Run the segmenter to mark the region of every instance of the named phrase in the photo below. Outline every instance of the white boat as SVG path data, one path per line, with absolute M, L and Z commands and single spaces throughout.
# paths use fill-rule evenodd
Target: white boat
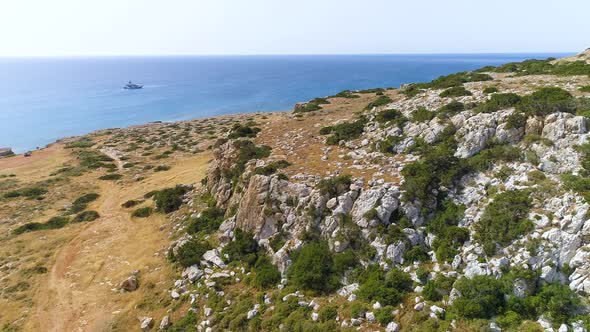
M 143 85 L 136 84 L 131 82 L 130 80 L 126 86 L 124 86 L 124 89 L 142 89 L 143 87 Z

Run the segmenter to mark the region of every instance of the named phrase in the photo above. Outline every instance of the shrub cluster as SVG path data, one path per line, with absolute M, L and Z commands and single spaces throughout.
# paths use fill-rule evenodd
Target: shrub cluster
M 234 147 L 237 151 L 237 155 L 236 160 L 231 168 L 222 169 L 222 173 L 226 179 L 230 179 L 234 182 L 241 176 L 244 171 L 247 162 L 253 159 L 259 159 L 267 157 L 270 155 L 271 149 L 269 146 L 259 146 L 255 145 L 252 141 L 248 140 L 239 140 L 234 142 L 233 141 Z
M 494 69 L 497 72 L 514 73 L 518 76 L 533 75 L 554 75 L 565 76 L 586 75 L 590 75 L 590 65 L 583 61 L 561 62 L 553 64 L 550 62 L 556 59 L 553 58 L 549 58 L 545 60 L 537 60 L 533 59 L 505 64 Z
M 331 98 L 337 97 L 350 99 L 359 98 L 360 96 L 349 90 L 344 90 L 330 97 Z
M 196 239 L 191 239 L 178 248 L 177 254 L 172 257 L 172 260 L 179 263 L 183 267 L 188 267 L 200 263 L 203 254 L 207 251 L 211 249 L 210 245 L 207 242 Z
M 354 122 L 343 122 L 333 126 L 324 127 L 320 129 L 320 134 L 324 135 L 331 134 L 326 140 L 326 144 L 333 145 L 337 145 L 341 140 L 346 141 L 358 138 L 363 134 L 364 127 L 367 122 L 366 117 L 362 116 Z
M 75 222 L 88 222 L 93 221 L 99 218 L 101 216 L 95 211 L 85 211 L 78 214 L 74 217 L 72 221 Z
M 254 173 L 255 174 L 257 174 L 269 176 L 275 173 L 280 169 L 285 168 L 291 165 L 292 164 L 285 160 L 277 160 L 279 161 L 274 161 L 270 163 L 265 166 L 255 168 Z
M 490 97 L 487 101 L 476 108 L 477 112 L 491 113 L 503 109 L 514 107 L 521 101 L 521 97 L 519 95 L 512 93 L 502 93 L 500 94 L 495 94 Z
M 348 191 L 352 183 L 351 176 L 347 174 L 343 174 L 325 179 L 322 179 L 316 186 L 320 191 L 321 195 L 328 195 L 331 197 L 335 197 L 340 195 Z
M 66 144 L 65 147 L 66 148 L 87 148 L 91 147 L 96 144 L 90 139 L 88 138 L 81 138 L 81 139 Z
M 225 213 L 225 211 L 213 205 L 203 210 L 197 218 L 191 219 L 188 225 L 187 230 L 188 234 L 196 234 L 202 232 L 206 234 L 210 234 L 218 230 L 223 220 Z
M 413 97 L 425 89 L 445 89 L 463 85 L 464 83 L 471 82 L 486 81 L 493 80 L 493 78 L 486 74 L 478 72 L 462 72 L 444 76 L 442 76 L 428 83 L 422 83 L 412 84 L 406 87 L 402 92 L 409 97 Z
M 142 218 L 146 218 L 150 216 L 153 212 L 153 208 L 151 207 L 144 207 L 136 209 L 132 212 L 132 216 L 135 217 Z
M 4 194 L 4 198 L 9 198 L 26 197 L 32 199 L 42 199 L 44 195 L 48 192 L 47 189 L 39 187 L 28 187 L 19 189 L 11 191 L 10 191 Z
M 356 295 L 360 298 L 367 301 L 377 301 L 383 305 L 390 306 L 398 305 L 404 295 L 412 290 L 412 281 L 409 275 L 396 268 L 392 269 L 388 272 L 383 271 L 378 265 L 373 264 L 364 269 L 358 276 L 358 281 L 360 285 Z
M 532 222 L 526 219 L 532 203 L 529 192 L 521 190 L 510 190 L 496 195 L 491 203 L 486 208 L 482 216 L 475 227 L 475 239 L 482 244 L 487 255 L 493 255 L 496 251 L 496 245 L 506 246 L 513 240 L 529 231 L 533 226 Z
M 152 196 L 156 204 L 156 211 L 166 213 L 170 213 L 179 209 L 182 204 L 182 196 L 189 190 L 183 186 L 177 186 L 172 188 L 168 188 L 155 192 Z
M 57 229 L 62 228 L 69 223 L 69 218 L 61 216 L 53 217 L 44 223 L 36 223 L 38 222 L 27 223 L 13 230 L 14 235 L 18 235 L 27 232 L 42 230 Z
M 303 113 L 315 111 L 322 109 L 321 105 L 331 103 L 325 98 L 315 98 L 308 102 L 303 104 L 298 105 L 294 110 L 294 113 Z
M 430 111 L 424 107 L 421 107 L 411 113 L 411 120 L 414 122 L 426 122 L 432 120 L 435 116 L 435 112 Z
M 439 94 L 440 97 L 455 97 L 466 96 L 470 96 L 473 94 L 463 86 L 462 85 L 458 86 L 450 87 Z
M 111 173 L 99 177 L 98 179 L 101 180 L 118 180 L 122 178 L 122 175 L 120 174 L 115 173 Z
M 389 123 L 401 126 L 407 121 L 407 119 L 400 111 L 393 109 L 387 109 L 389 110 L 384 110 L 376 114 L 375 119 L 377 122 L 382 123 Z
M 468 229 L 458 226 L 460 220 L 463 219 L 465 207 L 454 204 L 452 201 L 447 199 L 442 202 L 437 209 L 433 218 L 427 225 L 427 231 L 437 236 L 431 245 L 436 255 L 437 261 L 451 261 L 458 252 L 458 248 L 466 241 L 469 240 L 469 233 Z
M 261 129 L 256 127 L 252 127 L 247 125 L 235 124 L 232 128 L 228 136 L 228 138 L 233 139 L 243 137 L 253 138 L 254 137 L 261 131 Z
M 365 108 L 365 110 L 370 110 L 376 107 L 384 106 L 392 102 L 392 99 L 387 96 L 383 95 L 381 95 L 376 99 L 368 104 Z
M 333 256 L 325 242 L 314 241 L 306 244 L 298 251 L 292 254 L 293 263 L 287 271 L 287 275 L 291 283 L 300 289 L 314 291 L 320 293 L 328 293 L 337 289 L 340 285 L 339 276 L 335 273 Z

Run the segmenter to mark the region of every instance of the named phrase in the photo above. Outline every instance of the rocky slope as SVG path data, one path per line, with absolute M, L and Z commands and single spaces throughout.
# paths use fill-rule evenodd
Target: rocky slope
M 204 211 L 178 222 L 181 239 L 171 245 L 171 259 L 181 263 L 183 246 L 204 247 L 202 256 L 186 267 L 172 294 L 190 294 L 195 312 L 186 314 L 199 330 L 316 330 L 359 328 L 373 330 L 534 330 L 585 331 L 589 325 L 587 296 L 590 292 L 590 219 L 588 215 L 588 156 L 589 67 L 585 58 L 579 62 L 533 61 L 442 77 L 430 83 L 405 86 L 401 89 L 348 92 L 298 105 L 282 126 L 285 131 L 302 120 L 317 124 L 271 141 L 265 134 L 273 125 L 255 124 L 234 127 L 215 147 L 215 155 L 202 189 L 195 199 L 208 205 Z M 373 100 L 362 112 L 335 114 L 330 105 L 365 97 L 368 92 Z M 310 162 L 297 160 L 297 137 L 310 151 L 318 140 L 324 143 Z

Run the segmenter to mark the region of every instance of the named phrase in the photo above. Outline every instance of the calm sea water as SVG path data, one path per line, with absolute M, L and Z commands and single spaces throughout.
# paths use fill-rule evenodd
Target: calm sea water
M 321 56 L 238 56 L 192 57 L 38 58 L 0 58 L 0 147 L 12 147 L 17 153 L 50 143 L 61 137 L 83 134 L 101 128 L 122 127 L 154 121 L 172 121 L 243 112 L 288 110 L 297 102 L 328 95 L 347 89 L 361 89 L 377 87 L 397 87 L 403 83 L 427 81 L 445 74 L 531 58 L 544 58 L 566 54 L 491 54 L 463 55 L 389 55 Z M 129 79 L 145 85 L 144 89 L 131 91 L 121 88 Z

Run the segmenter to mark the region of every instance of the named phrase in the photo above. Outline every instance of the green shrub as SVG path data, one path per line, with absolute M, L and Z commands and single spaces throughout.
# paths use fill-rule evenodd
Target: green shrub
M 88 222 L 93 221 L 99 218 L 101 216 L 95 211 L 85 211 L 80 213 L 73 218 L 73 222 Z
M 101 180 L 118 180 L 122 178 L 122 176 L 121 174 L 111 173 L 112 174 L 107 174 L 99 177 L 98 179 Z
M 411 291 L 412 283 L 410 276 L 402 271 L 395 268 L 386 273 L 377 265 L 370 265 L 359 277 L 360 286 L 356 293 L 359 298 L 368 301 L 377 301 L 383 305 L 388 305 L 395 306 L 400 302 L 404 294 Z
M 167 165 L 159 165 L 154 168 L 154 172 L 167 171 L 171 169 L 171 167 Z
M 60 216 L 50 218 L 46 223 L 36 223 L 38 222 L 27 223 L 13 230 L 14 235 L 18 235 L 27 232 L 42 230 L 57 229 L 62 228 L 69 223 L 69 218 Z
M 322 179 L 316 186 L 320 191 L 321 195 L 328 195 L 332 197 L 338 196 L 349 190 L 350 186 L 352 182 L 351 176 L 347 174 L 343 174 L 325 179 Z
M 484 247 L 486 254 L 491 255 L 495 253 L 497 244 L 504 246 L 509 244 L 513 240 L 529 231 L 533 226 L 532 222 L 526 219 L 532 202 L 529 196 L 529 192 L 520 190 L 511 190 L 496 195 L 491 203 L 486 208 L 475 228 L 476 232 L 475 237 Z
M 416 262 L 425 262 L 430 260 L 430 256 L 428 254 L 427 250 L 423 247 L 419 245 L 415 245 L 417 246 L 414 246 L 410 249 L 404 252 L 404 253 L 403 257 L 405 262 L 409 263 Z
M 121 205 L 124 208 L 130 208 L 137 205 L 142 203 L 144 201 L 140 200 L 129 200 L 125 202 Z
M 258 243 L 254 239 L 252 233 L 242 231 L 241 229 L 236 229 L 234 232 L 234 240 L 227 244 L 222 250 L 222 254 L 227 262 L 231 262 L 238 261 L 246 263 L 250 266 L 254 265 L 257 261 Z
M 431 301 L 439 301 L 443 299 L 443 295 L 449 295 L 452 289 L 455 279 L 450 277 L 447 277 L 443 275 L 439 275 L 434 279 L 429 280 L 424 287 L 422 294 L 426 300 Z
M 200 241 L 196 239 L 192 239 L 185 243 L 178 249 L 177 253 L 174 257 L 174 260 L 179 263 L 183 267 L 188 267 L 200 263 L 202 255 L 207 251 L 211 249 L 208 243 L 203 241 Z
M 464 277 L 455 282 L 454 286 L 462 295 L 454 301 L 450 309 L 460 318 L 475 319 L 479 318 L 484 319 L 488 319 L 494 316 L 500 312 L 504 306 L 505 302 L 503 289 L 503 285 L 501 281 L 492 276 L 476 276 L 470 279 Z
M 153 208 L 149 207 L 144 207 L 136 209 L 132 212 L 132 216 L 134 217 L 141 218 L 146 218 L 150 216 L 153 212 Z
M 320 322 L 324 322 L 334 320 L 338 317 L 338 312 L 337 307 L 329 305 L 321 307 L 318 313 L 318 319 Z
M 508 116 L 506 123 L 506 129 L 510 129 L 523 128 L 526 124 L 527 118 L 523 113 L 517 112 L 513 112 L 512 114 Z
M 233 142 L 234 148 L 238 151 L 236 160 L 231 168 L 226 169 L 222 169 L 222 173 L 226 179 L 230 179 L 234 182 L 240 177 L 245 170 L 245 166 L 247 162 L 253 159 L 259 159 L 268 157 L 270 155 L 271 149 L 269 146 L 259 146 L 255 145 L 252 141 L 248 140 L 240 140 Z
M 93 150 L 79 150 L 76 155 L 81 167 L 88 169 L 94 169 L 103 168 L 112 169 L 116 169 L 116 165 L 113 163 L 113 159 L 97 151 Z
M 330 103 L 327 99 L 323 98 L 316 98 L 306 103 L 297 105 L 294 110 L 294 113 L 303 113 L 315 111 L 322 109 L 321 105 Z
M 366 117 L 362 116 L 354 122 L 343 122 L 336 125 L 322 128 L 320 131 L 323 135 L 332 134 L 327 139 L 326 143 L 330 145 L 337 145 L 342 140 L 346 141 L 354 139 L 360 137 L 363 132 L 365 124 L 367 123 Z
M 81 139 L 66 144 L 65 147 L 66 148 L 88 148 L 96 144 L 90 139 L 88 138 L 81 138 Z
M 210 207 L 201 212 L 200 216 L 191 220 L 187 228 L 187 233 L 192 234 L 203 232 L 207 234 L 210 234 L 218 230 L 223 220 L 224 214 L 225 216 L 225 211 L 215 206 Z
M 80 205 L 87 204 L 96 200 L 100 195 L 96 193 L 88 193 L 77 198 L 73 203 L 73 205 Z
M 349 90 L 344 90 L 330 97 L 331 98 L 338 97 L 345 98 L 349 99 L 358 98 L 361 97 Z
M 4 195 L 5 198 L 10 198 L 25 197 L 29 198 L 36 199 L 40 198 L 48 192 L 47 189 L 46 189 L 39 187 L 25 187 L 27 188 L 23 188 L 16 190 L 10 191 L 5 194 Z
M 254 286 L 260 289 L 266 289 L 275 285 L 281 280 L 281 275 L 277 268 L 273 265 L 269 258 L 265 255 L 259 255 L 259 256 L 254 265 L 254 276 L 252 282 Z
M 578 89 L 579 91 L 584 92 L 590 92 L 590 85 L 585 85 L 587 86 L 583 86 Z
M 435 112 L 432 112 L 428 110 L 424 107 L 419 107 L 418 109 L 411 113 L 411 120 L 414 122 L 426 122 L 432 120 L 435 116 Z
M 391 122 L 391 123 L 399 126 L 403 126 L 403 125 L 407 120 L 401 112 L 397 110 L 393 109 L 388 109 L 380 112 L 376 114 L 375 119 L 376 121 L 380 123 L 384 123 Z
M 269 176 L 275 173 L 280 169 L 285 168 L 291 165 L 292 164 L 285 160 L 281 160 L 277 161 L 274 161 L 262 167 L 258 167 L 254 170 L 254 174 L 257 174 Z
M 340 284 L 339 279 L 334 270 L 333 256 L 329 249 L 327 244 L 323 242 L 311 242 L 303 246 L 299 251 L 292 254 L 293 263 L 287 272 L 287 276 L 292 284 L 299 289 L 315 291 L 321 293 L 328 293 L 333 291 L 338 288 Z
M 552 113 L 559 112 L 575 113 L 576 109 L 576 105 L 575 100 L 569 92 L 557 87 L 546 87 L 538 90 L 531 94 L 523 97 L 516 109 L 528 115 L 537 115 L 544 116 Z
M 461 112 L 465 110 L 465 105 L 462 103 L 458 101 L 453 101 L 439 108 L 438 112 L 439 112 L 441 116 L 449 116 Z
M 356 255 L 355 251 L 349 248 L 342 252 L 334 255 L 334 272 L 338 274 L 343 275 L 348 270 L 357 267 L 359 264 L 359 260 Z
M 238 123 L 233 126 L 228 137 L 228 138 L 233 139 L 241 137 L 247 137 L 251 138 L 256 137 L 256 136 L 261 130 L 260 128 L 247 126 L 248 125 L 242 125 Z
M 182 204 L 182 196 L 189 190 L 185 187 L 181 186 L 177 186 L 173 188 L 167 188 L 156 192 L 153 196 L 153 198 L 156 204 L 156 211 L 166 213 L 170 213 L 179 209 Z
M 513 93 L 499 93 L 491 96 L 490 99 L 476 108 L 476 112 L 491 113 L 496 112 L 496 111 L 509 108 L 514 107 L 520 103 L 522 98 L 518 95 Z
M 453 97 L 466 96 L 470 96 L 473 94 L 463 86 L 455 86 L 447 89 L 440 93 L 439 96 L 444 98 L 445 97 Z
M 520 160 L 522 157 L 522 152 L 518 147 L 505 144 L 496 144 L 493 142 L 489 142 L 488 148 L 482 150 L 465 161 L 469 169 L 473 171 L 483 171 L 487 170 L 492 166 L 494 162 L 501 161 L 510 162 Z
M 376 107 L 384 106 L 391 103 L 392 101 L 392 99 L 387 96 L 383 95 L 381 95 L 376 99 L 368 104 L 365 108 L 365 110 L 370 110 Z
M 486 87 L 485 89 L 484 87 L 483 93 L 488 94 L 494 93 L 498 92 L 498 88 L 496 87 Z
M 427 226 L 427 231 L 437 236 L 432 244 L 432 248 L 435 252 L 437 260 L 442 261 L 451 261 L 458 252 L 458 248 L 466 241 L 469 240 L 469 230 L 458 226 L 460 220 L 463 219 L 465 207 L 461 205 L 456 205 L 450 200 L 445 200 L 438 207 L 433 218 Z

